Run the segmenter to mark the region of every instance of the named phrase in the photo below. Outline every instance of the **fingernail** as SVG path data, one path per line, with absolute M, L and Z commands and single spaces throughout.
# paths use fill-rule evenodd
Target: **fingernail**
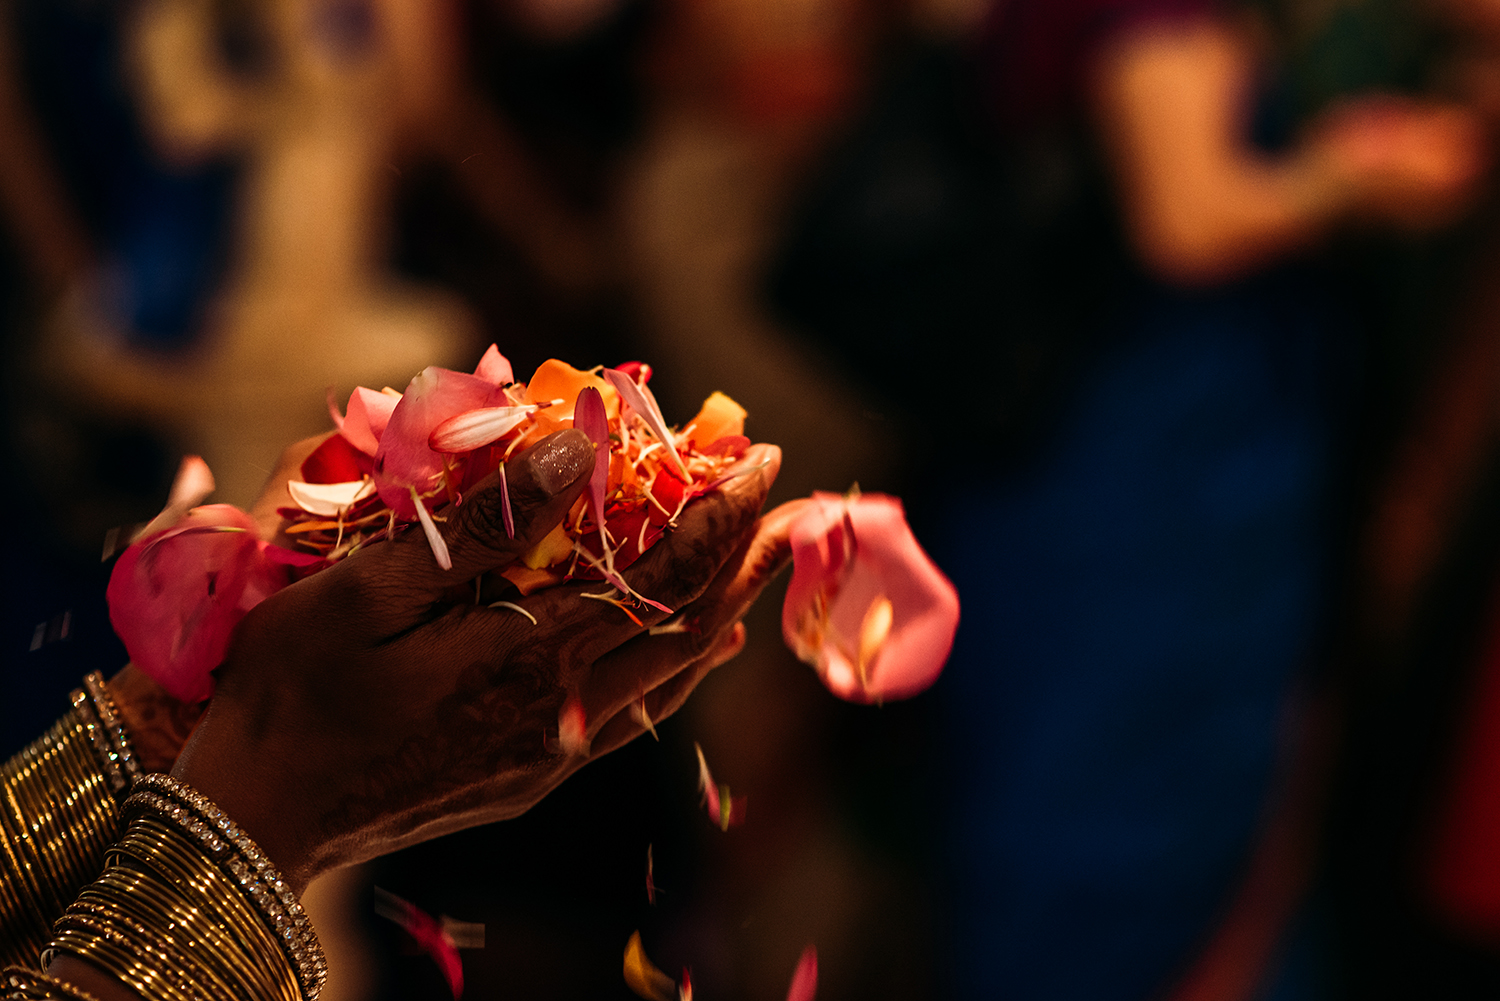
M 537 483 L 548 496 L 554 496 L 573 484 L 582 476 L 593 469 L 595 459 L 593 444 L 584 433 L 575 429 L 566 429 L 544 439 L 530 451 L 529 460 Z

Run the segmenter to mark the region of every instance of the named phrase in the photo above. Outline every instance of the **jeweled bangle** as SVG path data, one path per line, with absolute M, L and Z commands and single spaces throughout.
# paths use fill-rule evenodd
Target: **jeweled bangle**
M 118 792 L 125 792 L 140 773 L 126 730 L 100 673 L 94 672 L 84 677 L 84 690 L 74 690 L 71 697 L 75 708 L 87 717 L 87 721 L 98 727 L 98 732 L 90 731 L 90 741 L 101 764 L 110 776 L 112 787 Z
M 64 954 L 76 956 L 100 968 L 142 995 L 176 1001 L 237 1001 L 238 997 L 312 1001 L 320 992 L 327 970 L 318 939 L 291 889 L 253 841 L 208 800 L 183 783 L 159 774 L 140 778 L 125 804 L 126 830 L 108 853 L 105 871 L 65 910 L 42 961 Z
M 84 884 L 96 876 L 103 867 L 105 851 L 122 829 L 120 803 L 137 768 L 128 739 L 98 674 L 85 678 L 84 688 L 72 693 L 73 708 L 41 738 L 17 754 L 0 769 L 0 964 L 33 965 L 48 936 L 53 921 Z
M 141 776 L 125 806 L 130 812 L 150 810 L 169 820 L 196 839 L 203 849 L 252 901 L 296 968 L 304 996 L 315 998 L 326 978 L 326 962 L 311 923 L 296 896 L 264 853 L 238 826 L 213 803 L 185 783 L 163 774 Z

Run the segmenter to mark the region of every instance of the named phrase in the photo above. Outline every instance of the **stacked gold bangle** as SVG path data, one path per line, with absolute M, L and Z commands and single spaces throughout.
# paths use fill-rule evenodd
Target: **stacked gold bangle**
M 120 802 L 138 768 L 100 674 L 85 678 L 85 688 L 72 693 L 73 709 L 45 735 L 0 767 L 0 956 L 0 965 L 34 963 L 50 932 L 51 922 L 84 884 L 100 873 L 106 849 L 120 833 Z
M 65 911 L 43 960 L 62 954 L 74 955 L 103 970 L 143 996 L 168 1001 L 235 1001 L 248 997 L 292 1001 L 316 999 L 326 977 L 326 965 L 317 938 L 296 897 L 258 847 L 209 801 L 181 782 L 160 774 L 141 777 L 125 804 L 126 832 L 108 854 L 105 872 Z
M 74 987 L 33 971 L 13 967 L 5 971 L 0 983 L 4 988 L 4 1001 L 97 1001 L 93 996 Z

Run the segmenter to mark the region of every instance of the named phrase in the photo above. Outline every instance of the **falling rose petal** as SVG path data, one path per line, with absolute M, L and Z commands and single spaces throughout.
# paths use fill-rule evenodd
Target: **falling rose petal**
M 649 844 L 646 855 L 646 874 L 645 881 L 648 903 L 655 906 L 657 889 L 654 880 L 653 846 Z
M 558 730 L 558 745 L 561 753 L 570 757 L 587 756 L 589 752 L 586 715 L 583 705 L 576 695 L 570 694 L 560 710 Z
M 378 450 L 380 440 L 400 399 L 399 395 L 394 396 L 362 387 L 357 387 L 350 396 L 346 417 L 339 425 L 342 436 L 358 450 L 367 455 L 374 456 Z
M 438 565 L 445 570 L 450 570 L 452 566 L 451 557 L 448 548 L 415 488 L 410 487 L 410 496 L 423 531 Z
M 473 410 L 490 406 L 502 393 L 492 383 L 468 374 L 430 366 L 416 376 L 395 406 L 379 440 L 379 448 L 375 454 L 374 476 L 381 499 L 402 519 L 409 520 L 417 516 L 408 489 L 414 486 L 425 492 L 444 467 L 444 456 L 428 447 L 433 429 L 449 418 Z
M 492 383 L 497 386 L 504 386 L 515 381 L 511 364 L 498 350 L 497 346 L 493 342 L 485 352 L 475 370 L 474 375 Z
M 202 503 L 215 489 L 215 480 L 206 462 L 201 457 L 189 455 L 182 459 L 169 492 L 167 504 L 161 512 L 132 535 L 130 542 L 139 541 L 175 525 L 193 508 Z
M 848 498 L 820 492 L 791 529 L 794 569 L 783 610 L 783 629 L 786 642 L 799 657 L 813 666 L 828 689 L 845 700 L 864 703 L 907 698 L 927 689 L 939 676 L 952 644 L 959 617 L 958 594 L 915 541 L 898 500 L 877 493 Z
M 674 1001 L 676 986 L 673 980 L 653 964 L 645 954 L 639 931 L 635 931 L 629 939 L 624 954 L 623 971 L 625 983 L 638 997 L 652 1001 Z
M 445 453 L 468 452 L 496 441 L 525 422 L 536 409 L 536 405 L 485 407 L 459 414 L 445 420 L 434 429 L 429 437 L 429 445 L 432 450 Z
M 719 789 L 713 778 L 700 745 L 695 742 L 699 768 L 699 789 L 703 796 L 711 820 L 717 824 L 720 817 L 720 810 Z
M 646 708 L 644 696 L 639 700 L 631 704 L 630 710 L 632 719 L 645 730 L 650 733 L 654 740 L 659 742 L 660 738 Z
M 502 460 L 497 469 L 502 507 L 502 519 L 507 538 L 514 539 L 515 535 L 514 517 L 508 489 L 508 483 L 505 464 Z
M 710 820 L 722 830 L 727 832 L 732 826 L 737 826 L 743 822 L 745 811 L 745 797 L 732 797 L 728 786 L 715 783 L 700 745 L 695 743 L 699 766 L 699 785 Z
M 601 394 L 593 387 L 585 387 L 578 395 L 574 410 L 574 426 L 585 433 L 595 445 L 595 467 L 589 483 L 589 495 L 604 552 L 606 566 L 613 566 L 604 512 L 604 501 L 609 469 L 609 434 L 608 419 Z M 627 586 L 621 591 L 630 592 Z
M 209 505 L 193 509 L 173 527 L 127 547 L 113 569 L 107 591 L 110 620 L 135 665 L 181 702 L 192 703 L 208 698 L 213 689 L 212 672 L 224 658 L 234 628 L 250 608 L 291 581 L 288 562 L 268 557 L 275 550 L 255 537 L 256 523 L 245 513 L 228 505 Z
M 375 890 L 375 913 L 392 921 L 404 930 L 422 950 L 431 957 L 443 975 L 455 1001 L 462 996 L 464 985 L 462 963 L 457 946 L 441 921 L 432 917 L 413 904 L 377 886 Z
M 310 483 L 292 480 L 287 482 L 287 489 L 294 502 L 303 510 L 309 513 L 326 517 L 336 517 L 358 501 L 373 494 L 375 489 L 372 479 L 363 479 L 341 483 Z
M 692 479 L 675 447 L 675 439 L 665 421 L 651 391 L 621 371 L 614 369 L 604 369 L 603 374 L 625 402 L 640 415 L 663 445 L 673 471 L 683 482 L 690 483 Z
M 816 995 L 818 975 L 817 951 L 814 945 L 810 944 L 803 951 L 793 975 L 787 996 L 787 1001 L 813 1001 Z

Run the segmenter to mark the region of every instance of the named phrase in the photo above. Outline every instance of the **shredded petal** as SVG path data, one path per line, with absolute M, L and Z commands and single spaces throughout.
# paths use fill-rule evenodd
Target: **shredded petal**
M 630 708 L 632 718 L 635 722 L 652 735 L 653 739 L 659 742 L 659 737 L 645 705 L 644 695 L 640 700 L 632 704 Z
M 446 419 L 434 428 L 429 437 L 429 447 L 437 452 L 456 453 L 471 451 L 496 441 L 525 422 L 539 408 L 535 405 L 485 407 L 467 411 Z
M 513 602 L 503 600 L 490 603 L 487 607 L 492 609 L 497 608 L 505 608 L 519 613 L 529 619 L 533 625 L 537 625 L 538 621 L 532 613 L 520 605 Z
M 504 461 L 498 464 L 498 476 L 502 505 L 502 518 L 507 538 L 515 539 L 515 529 L 513 512 L 508 489 L 508 482 Z
M 603 374 L 628 405 L 638 413 L 664 445 L 673 470 L 683 482 L 691 482 L 691 477 L 675 447 L 675 439 L 665 421 L 650 389 L 624 373 L 614 369 L 604 369 Z
M 415 507 L 418 519 L 438 565 L 445 570 L 452 570 L 452 563 L 448 548 L 415 488 L 409 487 L 411 499 Z

